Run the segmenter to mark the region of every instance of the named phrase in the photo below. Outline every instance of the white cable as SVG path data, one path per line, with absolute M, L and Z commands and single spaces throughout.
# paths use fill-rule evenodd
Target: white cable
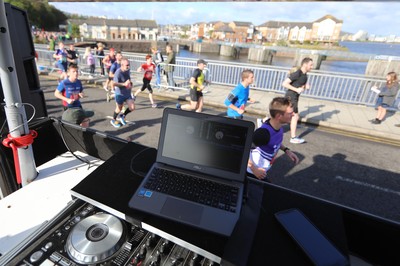
M 35 108 L 32 104 L 28 103 L 22 103 L 22 105 L 27 105 L 31 107 L 32 107 L 33 111 L 33 113 L 29 120 L 22 124 L 18 126 L 11 130 L 9 130 L 9 134 L 10 133 L 18 129 L 26 124 L 28 124 L 34 117 L 36 113 L 36 109 Z

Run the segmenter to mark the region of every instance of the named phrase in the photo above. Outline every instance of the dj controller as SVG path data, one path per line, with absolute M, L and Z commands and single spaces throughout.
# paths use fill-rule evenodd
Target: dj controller
M 184 265 L 201 265 L 210 266 L 219 264 L 174 243 L 116 217 L 88 203 L 81 201 L 79 205 L 61 219 L 58 224 L 35 239 L 12 261 L 11 265 L 26 266 L 36 265 L 45 266 L 56 265 L 65 266 L 88 265 L 133 266 Z

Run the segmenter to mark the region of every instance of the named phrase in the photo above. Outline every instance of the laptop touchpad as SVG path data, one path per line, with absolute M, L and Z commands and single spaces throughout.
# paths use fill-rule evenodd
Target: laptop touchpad
M 162 208 L 161 213 L 164 215 L 175 218 L 176 219 L 188 222 L 194 224 L 199 224 L 202 216 L 203 208 L 202 206 L 198 206 L 198 205 L 187 202 L 182 201 L 174 198 L 168 198 Z

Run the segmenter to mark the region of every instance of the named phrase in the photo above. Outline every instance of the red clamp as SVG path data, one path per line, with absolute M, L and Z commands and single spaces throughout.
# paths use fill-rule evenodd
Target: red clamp
M 17 137 L 12 137 L 9 133 L 7 138 L 3 139 L 2 144 L 7 147 L 12 148 L 13 152 L 14 162 L 16 171 L 17 183 L 21 185 L 21 176 L 20 165 L 18 155 L 18 148 L 22 148 L 28 146 L 33 143 L 34 137 L 35 139 L 38 135 L 36 131 L 32 130 L 30 130 L 29 134 L 23 136 Z

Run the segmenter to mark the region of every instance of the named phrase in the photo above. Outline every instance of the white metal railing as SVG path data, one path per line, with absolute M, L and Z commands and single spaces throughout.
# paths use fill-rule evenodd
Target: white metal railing
M 381 78 L 354 74 L 313 70 L 309 74 L 309 82 L 311 89 L 304 92 L 303 96 L 326 100 L 344 102 L 351 104 L 373 105 L 377 102 L 378 95 L 369 89 L 375 85 L 379 87 L 383 85 L 385 80 Z M 285 91 L 281 84 L 288 75 L 289 68 L 283 67 L 258 65 L 212 60 L 208 60 L 207 69 L 210 76 L 205 78 L 216 84 L 234 87 L 240 82 L 241 72 L 246 69 L 250 69 L 254 71 L 255 76 L 254 89 L 273 92 L 284 93 Z M 196 59 L 177 57 L 174 72 L 174 79 L 188 81 L 192 72 L 196 67 Z M 52 57 L 53 52 L 46 49 L 37 47 L 36 50 L 39 55 L 39 65 L 53 69 L 55 60 Z M 138 67 L 145 62 L 145 54 L 123 52 L 123 56 L 129 59 L 131 66 L 131 71 L 135 72 Z M 79 54 L 80 68 L 85 69 L 86 63 L 83 59 L 84 51 L 77 47 Z M 102 58 L 96 57 L 96 71 L 95 75 L 99 75 L 99 60 Z M 393 109 L 398 109 L 400 106 L 399 92 L 395 103 Z M 179 87 L 173 87 L 177 89 L 183 89 Z

